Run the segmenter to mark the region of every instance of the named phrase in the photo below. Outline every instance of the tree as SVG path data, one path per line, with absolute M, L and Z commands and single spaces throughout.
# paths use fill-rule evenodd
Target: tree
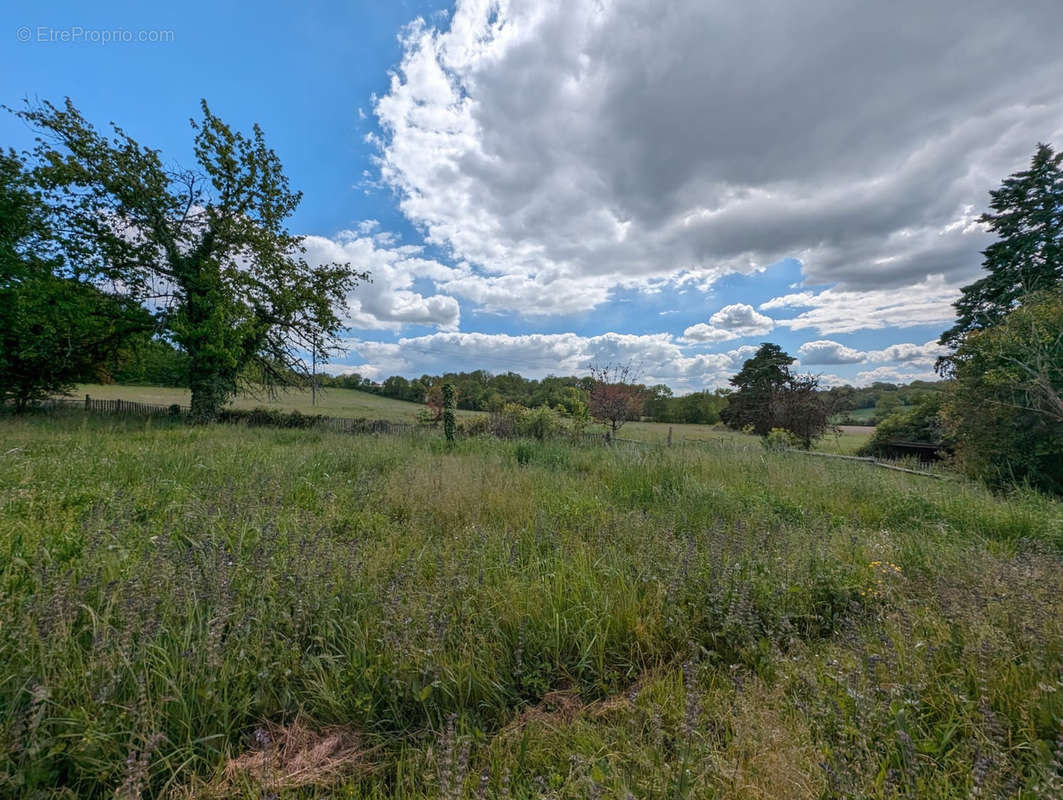
M 110 139 L 97 132 L 68 99 L 62 109 L 47 102 L 15 113 L 39 131 L 32 173 L 47 199 L 71 263 L 153 311 L 159 328 L 187 353 L 193 417 L 209 421 L 236 392 L 240 375 L 253 364 L 270 384 L 287 384 L 310 373 L 302 354 L 312 348 L 323 358 L 339 350 L 340 309 L 349 291 L 369 276 L 339 264 L 311 265 L 306 262 L 301 237 L 290 234 L 283 225 L 302 197 L 291 189 L 280 162 L 256 124 L 249 137 L 234 131 L 201 103 L 202 119 L 191 121 L 196 169 L 167 169 L 158 151 L 141 145 L 115 125 Z
M 101 290 L 86 275 L 70 270 L 61 250 L 55 246 L 47 208 L 39 192 L 35 191 L 20 159 L 13 153 L 0 153 L 0 403 L 12 402 L 17 412 L 52 394 L 69 390 L 74 382 L 94 374 L 106 360 L 114 360 L 124 341 L 130 336 L 150 329 L 151 319 L 137 304 Z
M 937 445 L 943 450 L 952 451 L 952 443 L 945 430 L 942 412 L 945 396 L 943 392 L 928 392 L 919 396 L 912 406 L 897 407 L 877 425 L 870 440 L 860 448 L 859 454 L 866 456 L 889 457 L 891 453 L 891 445 L 896 442 L 917 442 Z
M 957 462 L 967 473 L 998 487 L 1025 482 L 1055 494 L 1063 494 L 1063 291 L 1034 294 L 992 327 L 966 334 L 951 361 L 954 379 L 948 391 L 943 411 L 946 429 L 955 443 Z
M 989 274 L 962 289 L 961 298 L 955 303 L 958 323 L 941 336 L 941 344 L 957 347 L 965 334 L 996 324 L 1029 294 L 1063 287 L 1063 151 L 1056 153 L 1048 144 L 1039 144 L 1028 169 L 1014 174 L 1004 180 L 1000 189 L 990 192 L 992 212 L 984 213 L 979 220 L 1000 237 L 984 251 L 983 267 Z M 942 365 L 947 369 L 947 359 Z
M 774 429 L 785 429 L 806 448 L 827 430 L 831 407 L 819 393 L 818 380 L 814 375 L 792 375 L 788 367 L 795 360 L 774 343 L 763 343 L 756 353 L 729 382 L 737 389 L 728 396 L 728 405 L 720 414 L 722 420 L 730 427 L 740 430 L 749 429 L 761 436 L 766 436 Z
M 629 364 L 591 365 L 590 370 L 592 381 L 588 403 L 591 416 L 595 419 L 609 425 L 610 431 L 614 437 L 626 421 L 639 418 L 644 405 L 644 394 L 641 388 L 633 383 L 637 379 L 635 369 Z
M 726 425 L 737 430 L 750 428 L 758 435 L 764 436 L 774 427 L 778 427 L 773 411 L 773 404 L 777 394 L 788 382 L 790 375 L 788 367 L 796 360 L 784 352 L 777 344 L 763 343 L 753 357 L 745 361 L 741 370 L 728 381 L 736 389 L 728 398 L 728 405 L 721 413 L 721 418 Z
M 812 375 L 789 375 L 785 384 L 775 392 L 772 404 L 773 427 L 787 430 L 803 448 L 807 449 L 811 447 L 813 441 L 821 436 L 827 430 L 832 410 L 819 391 L 817 378 Z

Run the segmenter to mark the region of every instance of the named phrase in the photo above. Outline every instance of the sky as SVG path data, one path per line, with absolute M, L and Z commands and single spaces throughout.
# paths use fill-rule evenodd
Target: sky
M 327 369 L 378 378 L 459 370 L 516 371 L 528 376 L 586 374 L 590 363 L 631 362 L 645 383 L 666 383 L 678 393 L 721 387 L 763 341 L 775 341 L 826 384 L 932 379 L 939 333 L 950 325 L 959 288 L 979 276 L 982 250 L 992 240 L 978 219 L 1003 177 L 1026 166 L 1039 141 L 1063 147 L 1063 4 L 1057 0 L 900 0 L 858 4 L 845 0 L 496 0 L 278 3 L 39 2 L 0 9 L 0 103 L 70 98 L 97 127 L 113 121 L 176 165 L 192 162 L 190 120 L 203 97 L 223 120 L 244 131 L 257 121 L 303 199 L 288 228 L 306 237 L 307 259 L 348 262 L 373 276 L 348 297 L 346 349 Z M 9 113 L 1 113 L 0 144 L 22 150 L 33 134 Z

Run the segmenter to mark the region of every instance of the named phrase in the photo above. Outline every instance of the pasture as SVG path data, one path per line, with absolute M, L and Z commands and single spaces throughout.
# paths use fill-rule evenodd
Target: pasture
M 298 411 L 304 414 L 320 414 L 328 416 L 377 419 L 399 422 L 415 422 L 419 411 L 424 409 L 423 405 L 394 399 L 356 390 L 331 388 L 318 391 L 316 404 L 312 404 L 312 393 L 308 390 L 296 389 L 278 392 L 272 396 L 264 389 L 260 392 L 241 392 L 232 403 L 235 408 L 250 409 L 261 407 L 282 411 Z M 76 386 L 73 397 L 82 397 L 87 394 L 96 399 L 107 400 L 118 399 L 160 405 L 180 404 L 187 407 L 190 402 L 190 390 L 174 387 L 86 384 Z M 478 413 L 458 411 L 459 416 Z
M 435 435 L 380 437 L 234 426 L 191 427 L 167 420 L 121 420 L 68 413 L 0 422 L 0 795 L 78 797 L 630 798 L 1059 797 L 1063 756 L 1063 506 L 1031 492 L 998 497 L 962 480 L 935 481 L 829 459 L 712 444 L 669 449 L 468 439 L 449 447 Z
M 331 388 L 319 392 L 316 405 L 312 405 L 310 391 L 294 390 L 279 392 L 272 396 L 265 392 L 239 394 L 232 406 L 247 409 L 262 407 L 278 410 L 341 417 L 380 419 L 395 422 L 415 423 L 418 413 L 426 406 L 355 390 Z M 657 444 L 667 442 L 669 428 L 673 429 L 673 442 L 724 442 L 739 447 L 760 448 L 759 439 L 718 426 L 645 422 L 627 422 L 618 434 L 624 438 Z M 79 384 L 72 397 L 81 399 L 87 394 L 99 400 L 126 400 L 157 405 L 190 404 L 190 393 L 186 389 L 150 386 Z M 854 453 L 870 437 L 870 432 L 846 428 L 837 433 L 830 433 L 815 444 L 816 450 L 844 454 Z M 458 419 L 474 417 L 486 412 L 457 410 Z M 588 429 L 597 432 L 605 432 L 605 426 L 593 425 Z

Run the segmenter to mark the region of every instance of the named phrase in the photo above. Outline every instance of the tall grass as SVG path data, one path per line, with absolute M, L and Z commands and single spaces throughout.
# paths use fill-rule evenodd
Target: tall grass
M 732 448 L 602 448 L 523 442 L 356 437 L 314 432 L 71 418 L 4 422 L 0 464 L 0 794 L 84 797 L 126 796 L 583 797 L 1050 797 L 1058 784 L 1063 712 L 1063 516 L 1060 505 L 1032 493 L 996 498 L 972 485 L 877 471 L 862 465 Z M 269 764 L 277 732 L 294 725 L 322 732 L 344 730 L 361 743 L 362 755 L 348 771 L 317 770 L 317 788 L 279 772 L 235 769 L 250 751 Z

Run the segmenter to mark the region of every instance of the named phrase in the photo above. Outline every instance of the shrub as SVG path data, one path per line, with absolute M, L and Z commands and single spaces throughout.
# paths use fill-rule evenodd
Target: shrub
M 765 449 L 776 452 L 782 451 L 799 446 L 800 442 L 791 432 L 783 428 L 774 428 L 760 440 Z
M 1063 293 L 1055 292 L 1029 298 L 994 327 L 968 333 L 949 362 L 955 378 L 948 392 L 943 411 L 944 425 L 954 440 L 958 464 L 964 471 L 996 488 L 1026 483 L 1048 492 L 1063 494 Z
M 922 396 L 914 406 L 897 409 L 879 423 L 871 439 L 858 452 L 861 456 L 890 457 L 890 443 L 901 441 L 910 442 L 921 442 L 938 445 L 948 451 L 951 447 L 951 442 L 946 435 L 941 414 L 944 396 L 940 393 L 933 393 Z
M 450 383 L 443 383 L 441 390 L 443 406 L 442 411 L 442 419 L 445 437 L 448 442 L 453 442 L 455 438 L 455 431 L 456 427 L 455 418 L 455 405 L 456 399 L 454 386 Z
M 242 409 L 223 409 L 217 416 L 218 422 L 231 423 L 243 423 L 251 427 L 274 427 L 300 429 L 312 428 L 322 423 L 325 417 L 321 415 L 305 415 L 296 410 L 290 412 L 258 407 L 250 410 Z

